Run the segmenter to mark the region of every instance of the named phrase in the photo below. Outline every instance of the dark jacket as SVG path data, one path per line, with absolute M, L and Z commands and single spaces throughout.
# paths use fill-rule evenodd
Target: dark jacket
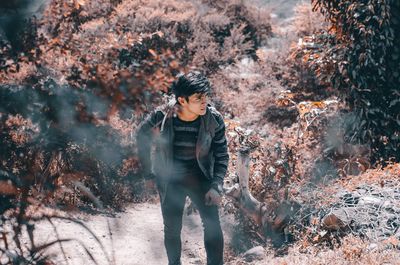
M 160 183 L 168 183 L 169 176 L 174 173 L 172 168 L 173 156 L 173 141 L 174 137 L 173 122 L 173 117 L 176 112 L 176 101 L 174 100 L 168 104 L 155 110 L 149 114 L 139 126 L 136 136 L 138 150 L 138 154 L 144 176 L 152 176 L 152 172 Z M 229 159 L 227 148 L 227 141 L 225 135 L 225 124 L 222 115 L 209 104 L 205 115 L 200 116 L 200 125 L 196 148 L 196 157 L 200 168 L 206 177 L 212 184 L 223 184 L 223 180 L 226 173 Z M 155 147 L 153 155 L 151 151 L 154 142 Z

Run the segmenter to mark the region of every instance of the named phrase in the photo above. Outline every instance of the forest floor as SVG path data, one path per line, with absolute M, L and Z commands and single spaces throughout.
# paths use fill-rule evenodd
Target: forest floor
M 67 220 L 54 220 L 53 223 L 57 228 L 63 239 L 70 238 L 74 240 L 61 244 L 66 257 L 61 255 L 62 251 L 59 245 L 55 245 L 46 252 L 47 254 L 58 253 L 54 258 L 55 264 L 69 264 L 74 265 L 90 263 L 90 259 L 85 250 L 84 246 L 89 250 L 98 264 L 139 265 L 144 264 L 155 265 L 168 263 L 163 241 L 163 227 L 161 211 L 159 203 L 128 204 L 126 210 L 118 213 L 108 214 L 71 213 L 70 216 L 84 223 L 94 234 L 89 233 L 84 227 L 75 222 Z M 182 240 L 182 264 L 206 264 L 206 259 L 203 238 L 202 226 L 199 214 L 197 212 L 189 214 L 185 211 L 183 219 Z M 40 237 L 40 241 L 49 242 L 57 238 L 52 226 L 48 221 L 38 223 L 35 231 Z M 221 222 L 224 233 L 225 245 L 230 245 L 234 221 L 233 216 L 228 214 L 221 214 Z M 99 242 L 104 246 L 105 254 Z M 98 242 L 94 236 L 98 237 Z

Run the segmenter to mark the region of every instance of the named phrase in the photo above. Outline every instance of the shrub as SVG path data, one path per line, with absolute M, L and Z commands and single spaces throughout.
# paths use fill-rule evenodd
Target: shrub
M 351 126 L 347 126 L 345 134 L 345 142 L 353 144 L 369 144 L 373 155 L 371 159 L 373 163 L 384 163 L 389 160 L 399 161 L 400 135 L 399 125 L 400 101 L 398 100 L 400 79 L 400 49 L 398 45 L 400 38 L 400 27 L 398 18 L 400 14 L 400 1 L 330 1 L 316 0 L 312 2 L 314 11 L 320 11 L 330 23 L 330 29 L 318 32 L 314 37 L 303 38 L 304 43 L 299 43 L 298 48 L 292 53 L 300 69 L 306 69 L 309 78 L 305 79 L 311 82 L 308 87 L 318 94 L 339 94 L 347 103 L 352 116 Z

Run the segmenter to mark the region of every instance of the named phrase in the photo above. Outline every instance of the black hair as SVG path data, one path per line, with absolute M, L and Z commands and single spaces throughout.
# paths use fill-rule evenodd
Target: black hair
M 188 102 L 190 96 L 196 93 L 204 94 L 208 94 L 211 90 L 211 86 L 209 81 L 205 75 L 198 71 L 193 71 L 186 74 L 181 73 L 176 76 L 176 79 L 171 86 L 171 90 L 175 97 L 178 102 L 178 97 L 184 97 Z

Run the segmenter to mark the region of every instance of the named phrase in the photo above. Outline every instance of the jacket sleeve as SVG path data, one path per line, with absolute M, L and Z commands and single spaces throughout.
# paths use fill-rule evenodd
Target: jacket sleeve
M 211 146 L 215 160 L 214 165 L 214 171 L 213 184 L 219 184 L 223 185 L 223 181 L 226 174 L 228 165 L 229 159 L 227 144 L 227 140 L 225 134 L 225 124 L 223 118 L 221 114 L 217 113 L 216 118 L 219 124 L 220 125 L 216 128 L 214 137 L 212 141 Z
M 154 178 L 154 176 L 151 171 L 152 165 L 151 156 L 151 152 L 153 140 L 153 130 L 158 125 L 162 115 L 164 115 L 159 111 L 155 110 L 146 116 L 146 117 L 140 124 L 137 131 L 136 136 L 136 141 L 139 161 L 141 166 L 141 172 L 145 179 L 149 179 Z

